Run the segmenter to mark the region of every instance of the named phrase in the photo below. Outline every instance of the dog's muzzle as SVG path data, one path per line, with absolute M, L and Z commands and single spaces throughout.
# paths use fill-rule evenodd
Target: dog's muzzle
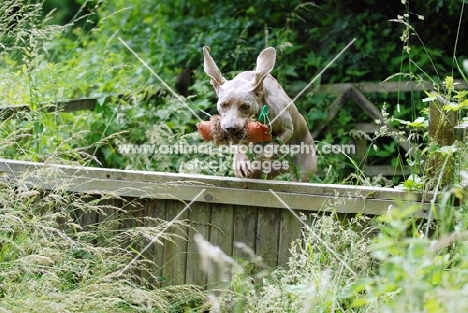
M 244 129 L 245 128 L 232 127 L 228 127 L 224 129 L 223 130 L 227 133 L 233 135 L 235 135 Z

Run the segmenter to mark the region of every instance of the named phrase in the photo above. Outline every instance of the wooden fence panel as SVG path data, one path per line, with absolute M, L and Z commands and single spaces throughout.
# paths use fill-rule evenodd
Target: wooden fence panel
M 256 239 L 256 253 L 262 257 L 264 265 L 273 268 L 278 265 L 279 245 L 281 214 L 282 209 L 258 208 L 257 230 Z
M 301 238 L 302 234 L 301 233 L 303 225 L 290 211 L 285 209 L 281 211 L 278 249 L 278 265 L 286 264 L 290 255 L 289 249 L 290 249 L 292 241 Z M 296 214 L 300 215 L 300 212 L 296 210 Z
M 258 207 L 253 207 L 235 206 L 234 217 L 234 234 L 233 243 L 238 242 L 243 243 L 255 251 L 256 249 L 256 237 L 257 231 L 258 211 Z M 233 256 L 238 257 L 249 258 L 248 252 L 247 254 L 246 251 L 234 246 L 233 247 Z
M 151 245 L 142 257 L 154 262 L 155 266 L 148 272 L 139 273 L 142 279 L 158 286 L 166 286 L 170 284 L 197 284 L 214 288 L 220 285 L 220 273 L 213 264 L 211 273 L 201 272 L 199 252 L 193 240 L 193 234 L 199 233 L 229 256 L 249 259 L 252 255 L 234 245 L 237 241 L 243 243 L 257 255 L 263 257 L 265 264 L 270 267 L 285 264 L 288 260 L 291 241 L 301 238 L 302 223 L 271 193 L 274 192 L 289 207 L 297 213 L 332 212 L 353 216 L 357 213 L 376 215 L 386 213 L 391 206 L 395 209 L 401 207 L 416 206 L 420 209 L 414 216 L 425 217 L 431 208 L 437 210 L 437 206 L 428 202 L 435 196 L 418 192 L 410 192 L 388 188 L 298 183 L 277 181 L 268 181 L 196 175 L 114 170 L 16 161 L 0 159 L 0 171 L 14 179 L 18 178 L 45 190 L 57 190 L 92 195 L 87 197 L 91 201 L 100 201 L 102 213 L 86 212 L 85 208 L 77 212 L 77 221 L 81 223 L 86 231 L 94 231 L 101 236 L 111 236 L 123 230 L 139 231 L 133 228 L 158 225 L 158 219 L 171 222 L 201 190 L 206 189 L 177 220 L 190 220 L 190 227 L 170 227 L 166 233 L 178 235 L 173 242 L 166 240 Z M 144 248 L 153 238 L 141 238 L 128 249 L 133 252 Z M 109 229 L 103 233 L 99 227 Z
M 185 282 L 187 255 L 187 249 L 188 231 L 186 228 L 180 229 L 169 227 L 168 232 L 176 235 L 176 237 L 171 241 L 166 240 L 165 245 L 165 262 L 162 269 L 164 280 L 163 285 L 184 284 Z M 167 221 L 171 221 L 185 208 L 185 204 L 179 201 L 173 200 L 167 202 L 167 213 L 166 217 Z M 185 211 L 179 218 L 179 220 L 188 220 L 188 211 Z
M 201 285 L 206 285 L 207 281 L 206 273 L 200 268 L 200 254 L 204 253 L 203 251 L 199 251 L 193 239 L 194 234 L 199 233 L 208 241 L 210 237 L 210 224 L 212 212 L 212 204 L 203 203 L 197 202 L 199 203 L 193 203 L 190 209 L 189 215 L 191 228 L 187 231 L 189 236 L 188 241 L 186 279 L 187 283 Z
M 234 205 L 229 205 L 213 204 L 212 211 L 210 233 L 209 240 L 211 244 L 220 248 L 227 256 L 233 256 L 234 228 L 235 223 L 234 220 Z M 214 288 L 219 287 L 218 283 L 226 273 L 221 273 L 217 264 L 212 264 L 211 271 L 207 273 L 207 283 L 209 287 Z M 228 278 L 229 276 L 224 277 Z
M 143 255 L 146 259 L 147 258 L 155 264 L 149 268 L 149 273 L 142 273 L 142 279 L 146 279 L 149 284 L 161 287 L 162 269 L 165 260 L 164 249 L 165 240 L 159 239 L 154 240 L 154 237 L 144 241 L 144 247 L 152 241 L 151 245 Z M 153 227 L 161 224 L 161 222 L 166 220 L 166 210 L 167 200 L 153 201 L 155 200 L 146 200 L 145 207 L 142 213 L 142 218 L 148 217 L 148 219 L 144 219 L 143 227 Z

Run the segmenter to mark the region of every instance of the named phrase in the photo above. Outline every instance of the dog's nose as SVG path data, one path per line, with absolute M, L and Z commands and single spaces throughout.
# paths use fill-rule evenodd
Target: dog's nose
M 238 128 L 236 127 L 228 127 L 226 128 L 226 132 L 228 132 L 230 134 L 234 134 L 238 132 Z

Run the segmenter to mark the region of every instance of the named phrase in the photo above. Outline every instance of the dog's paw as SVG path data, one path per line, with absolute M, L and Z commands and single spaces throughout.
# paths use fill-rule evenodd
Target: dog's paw
M 252 168 L 251 167 L 251 162 L 248 157 L 247 155 L 238 153 L 234 155 L 234 160 L 233 165 L 234 173 L 237 178 L 244 178 L 251 177 L 253 172 Z

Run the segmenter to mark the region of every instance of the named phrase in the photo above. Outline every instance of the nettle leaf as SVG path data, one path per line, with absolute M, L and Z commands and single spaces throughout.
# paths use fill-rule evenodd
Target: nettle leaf
M 414 159 L 415 160 L 410 159 L 406 159 L 407 164 L 411 167 L 418 166 L 422 166 L 420 165 L 424 164 L 424 160 Z
M 338 294 L 338 298 L 347 298 L 356 297 L 356 294 L 358 294 L 364 291 L 369 287 L 375 284 L 374 280 L 370 278 L 362 278 L 358 279 L 354 282 L 343 287 L 341 290 Z
M 396 118 L 393 118 L 394 123 L 395 122 L 399 122 L 397 123 L 404 125 L 408 125 L 410 122 L 411 124 L 411 122 L 404 120 Z
M 457 148 L 451 145 L 452 146 L 443 146 L 438 149 L 438 152 L 444 155 L 453 155 L 453 153 L 457 151 Z
M 461 99 L 465 98 L 468 94 L 468 91 L 467 90 L 463 90 L 461 91 L 457 91 L 455 96 L 453 97 L 456 99 Z
M 412 122 L 408 123 L 407 125 L 408 127 L 417 128 L 427 128 L 428 124 L 428 121 L 423 117 L 418 117 L 417 119 Z
M 468 107 L 468 99 L 465 99 L 465 100 L 458 104 L 461 108 L 465 108 Z
M 461 108 L 459 104 L 448 104 L 450 105 L 446 105 L 442 108 L 446 111 L 459 111 Z
M 355 298 L 357 299 L 353 299 L 352 303 L 352 307 L 361 307 L 366 305 L 370 302 L 365 298 Z
M 424 187 L 423 179 L 416 174 L 411 174 L 408 178 L 403 184 L 403 188 L 411 190 L 422 190 Z
M 430 142 L 426 148 L 425 147 L 424 152 L 427 152 L 428 155 L 432 155 L 439 152 L 439 145 L 435 142 Z
M 97 103 L 98 103 L 101 108 L 105 102 L 105 101 L 107 98 L 107 96 L 105 95 L 100 96 L 102 97 L 97 98 Z
M 437 99 L 437 94 L 435 92 L 431 92 L 425 91 L 424 92 L 427 96 L 427 98 L 422 99 L 423 102 L 427 102 L 434 101 Z
M 422 99 L 423 102 L 427 102 L 434 101 L 438 98 L 432 96 Z
M 444 83 L 447 88 L 447 89 L 452 90 L 454 89 L 454 78 L 450 76 L 447 76 L 444 81 Z

